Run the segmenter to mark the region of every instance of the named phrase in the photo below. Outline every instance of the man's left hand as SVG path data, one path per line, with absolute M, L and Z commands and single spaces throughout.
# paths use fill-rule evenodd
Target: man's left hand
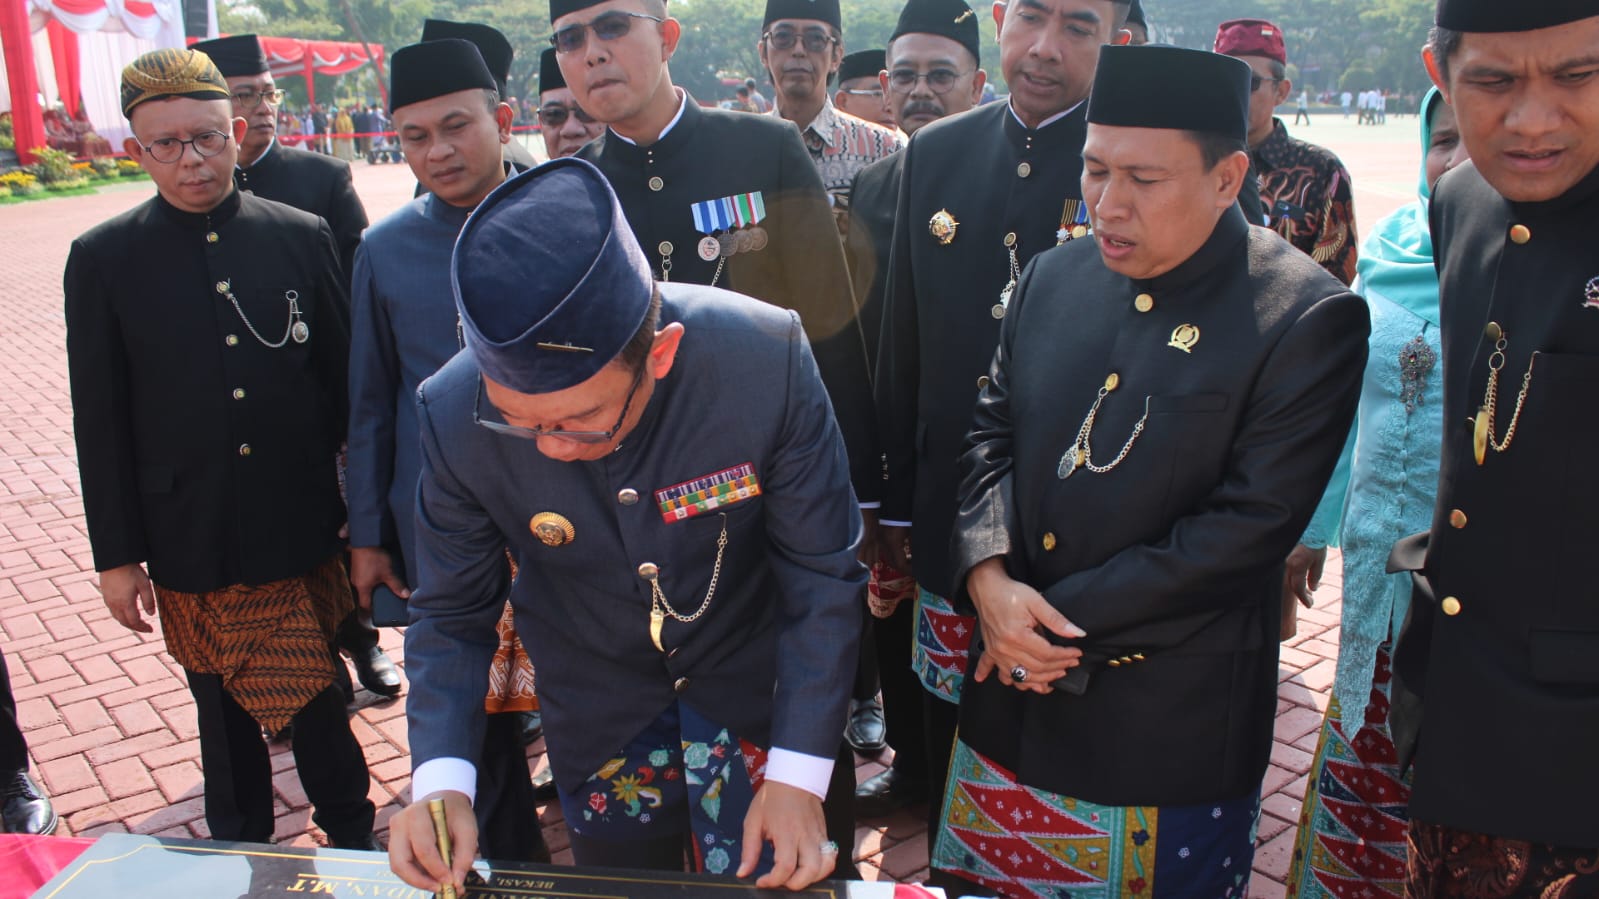
M 1319 588 L 1323 574 L 1328 552 L 1327 547 L 1311 548 L 1301 544 L 1296 546 L 1286 561 L 1284 590 L 1285 598 L 1290 594 L 1307 608 L 1313 607 L 1313 594 Z
M 801 890 L 830 875 L 837 860 L 836 854 L 822 852 L 827 836 L 821 800 L 812 793 L 790 785 L 767 780 L 757 792 L 744 822 L 742 858 L 737 874 L 741 879 L 753 873 L 759 862 L 763 844 L 769 841 L 774 848 L 774 867 L 756 882 L 757 888 Z

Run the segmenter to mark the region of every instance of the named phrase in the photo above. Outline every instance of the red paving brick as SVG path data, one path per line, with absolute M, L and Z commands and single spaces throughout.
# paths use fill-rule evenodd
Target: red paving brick
M 95 195 L 0 207 L 0 246 L 29 249 L 7 254 L 7 276 L 0 286 L 0 377 L 9 389 L 0 395 L 0 645 L 7 653 L 22 720 L 39 773 L 63 816 L 62 833 L 91 836 L 120 831 L 206 837 L 193 709 L 179 669 L 163 651 L 159 636 L 129 633 L 111 620 L 100 600 L 90 560 L 71 433 L 60 286 L 68 245 L 75 235 L 148 197 L 148 183 L 119 185 Z M 1297 814 L 1336 656 L 1342 573 L 1334 555 L 1313 609 L 1300 609 L 1301 630 L 1283 649 L 1277 738 L 1267 785 L 1252 897 L 1279 897 Z M 1317 127 L 1317 138 L 1330 135 L 1354 176 L 1361 232 L 1368 232 L 1378 217 L 1412 198 L 1416 150 L 1408 121 L 1385 132 Z M 362 691 L 352 721 L 371 761 L 380 830 L 410 795 L 403 701 L 381 702 Z M 924 878 L 928 862 L 920 808 L 857 826 L 857 855 L 868 878 Z M 272 761 L 278 795 L 277 838 L 307 846 L 317 841 L 287 747 L 273 746 Z M 409 199 L 412 183 L 404 167 L 356 165 L 356 183 L 374 220 Z M 542 816 L 557 861 L 571 862 L 559 809 L 546 807 Z M 859 762 L 857 780 L 876 774 L 891 756 Z M 398 633 L 388 630 L 382 640 L 397 660 L 403 659 Z M 528 752 L 533 765 L 542 767 L 542 742 Z

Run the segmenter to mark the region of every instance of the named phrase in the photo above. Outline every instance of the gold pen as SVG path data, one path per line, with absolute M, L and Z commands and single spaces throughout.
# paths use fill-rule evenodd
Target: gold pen
M 434 798 L 427 801 L 438 844 L 439 851 L 447 867 L 453 869 L 451 843 L 446 819 L 444 799 Z M 453 883 L 445 883 L 440 885 L 439 893 L 440 899 L 457 899 L 457 894 Z

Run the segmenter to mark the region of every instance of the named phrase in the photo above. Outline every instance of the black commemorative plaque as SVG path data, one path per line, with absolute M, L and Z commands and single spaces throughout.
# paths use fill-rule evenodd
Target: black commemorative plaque
M 113 834 L 104 836 L 33 895 L 35 899 L 238 899 L 249 896 L 282 899 L 316 896 L 370 899 L 433 899 L 433 892 L 410 887 L 391 873 L 386 854 L 188 840 Z M 747 897 L 814 897 L 818 899 L 890 899 L 895 889 L 890 884 L 828 881 L 799 892 L 763 890 L 728 877 L 660 872 L 479 862 L 462 899 L 483 899 L 743 899 Z

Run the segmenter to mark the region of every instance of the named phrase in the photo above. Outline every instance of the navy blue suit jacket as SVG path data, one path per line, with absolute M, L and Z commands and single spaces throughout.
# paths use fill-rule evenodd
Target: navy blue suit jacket
M 575 789 L 673 702 L 681 699 L 756 744 L 831 759 L 843 727 L 861 627 L 860 603 L 866 576 L 855 555 L 862 530 L 844 445 L 797 314 L 725 291 L 693 285 L 662 284 L 662 320 L 686 327 L 676 362 L 617 451 L 595 462 L 564 463 L 544 457 L 532 441 L 496 434 L 472 422 L 480 372 L 466 350 L 423 384 L 418 396 L 422 451 L 416 542 L 418 576 L 406 638 L 411 752 L 416 766 L 440 756 L 476 760 L 483 740 L 483 692 L 507 585 L 503 549 L 509 544 L 521 567 L 511 591 L 517 629 L 536 666 L 550 757 L 557 782 Z M 746 464 L 754 467 L 761 495 L 692 518 L 668 522 L 657 504 L 656 491 Z M 711 578 L 724 513 L 728 539 L 715 596 L 704 616 L 691 624 L 666 621 L 663 654 L 649 640 L 651 589 L 638 567 L 655 563 L 664 595 L 685 615 L 698 608 Z M 540 512 L 556 512 L 572 522 L 576 537 L 563 546 L 546 546 L 530 531 L 530 520 Z M 485 401 L 481 416 L 498 415 Z

